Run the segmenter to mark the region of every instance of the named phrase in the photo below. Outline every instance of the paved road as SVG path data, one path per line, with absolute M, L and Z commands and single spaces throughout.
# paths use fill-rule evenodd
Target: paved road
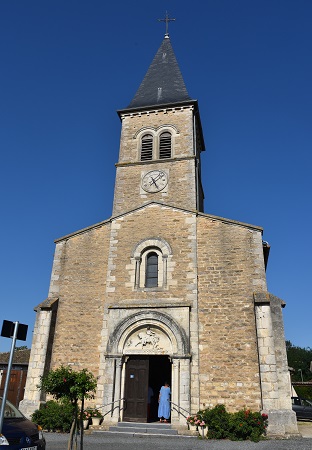
M 105 433 L 94 433 L 84 437 L 84 450 L 143 450 L 240 450 L 312 450 L 312 438 L 307 438 L 287 440 L 270 440 L 257 443 L 247 441 L 241 442 L 202 440 L 192 437 L 176 437 L 164 438 L 145 436 L 143 437 L 119 435 L 105 435 Z M 68 438 L 68 434 L 45 433 L 47 444 L 47 450 L 66 450 Z
M 312 438 L 312 421 L 298 421 L 298 430 L 300 434 L 304 437 L 308 438 Z

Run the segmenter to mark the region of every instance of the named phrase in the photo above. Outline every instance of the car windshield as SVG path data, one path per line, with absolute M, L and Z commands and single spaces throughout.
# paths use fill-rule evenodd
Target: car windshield
M 302 404 L 305 406 L 312 406 L 312 404 L 309 400 L 303 399 L 302 400 Z
M 24 418 L 23 414 L 10 402 L 6 400 L 6 404 L 4 412 L 4 419 L 7 418 Z M 2 397 L 0 397 L 0 408 L 2 405 Z

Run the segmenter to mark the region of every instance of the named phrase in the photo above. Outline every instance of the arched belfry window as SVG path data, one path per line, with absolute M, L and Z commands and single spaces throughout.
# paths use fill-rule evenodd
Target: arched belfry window
M 153 154 L 153 136 L 150 134 L 146 134 L 142 136 L 141 141 L 141 161 L 152 160 Z
M 173 158 L 175 154 L 174 149 L 179 139 L 179 131 L 173 124 L 164 124 L 157 127 L 143 127 L 136 132 L 132 138 L 136 140 L 138 160 L 142 161 L 142 162 L 160 159 L 160 160 Z
M 157 287 L 158 285 L 158 256 L 156 252 L 151 252 L 146 255 L 146 260 L 145 281 L 145 286 L 146 288 Z
M 162 159 L 171 158 L 171 133 L 167 132 L 164 132 L 160 134 L 159 141 L 159 158 Z

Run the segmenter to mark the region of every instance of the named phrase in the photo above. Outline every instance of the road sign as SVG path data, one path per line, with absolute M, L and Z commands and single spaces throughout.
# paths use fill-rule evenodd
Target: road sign
M 15 322 L 4 320 L 3 323 L 1 334 L 1 336 L 9 338 L 11 338 L 14 336 Z M 26 341 L 27 332 L 28 328 L 28 325 L 22 324 L 19 323 L 18 328 L 16 339 L 19 340 Z

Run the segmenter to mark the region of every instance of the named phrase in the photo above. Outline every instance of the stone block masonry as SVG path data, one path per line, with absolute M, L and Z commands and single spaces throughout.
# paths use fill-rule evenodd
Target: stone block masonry
M 239 225 L 225 223 L 200 217 L 198 221 L 198 305 L 200 359 L 200 389 L 201 407 L 213 406 L 221 402 L 231 411 L 246 407 L 256 410 L 261 409 L 261 400 L 256 329 L 253 302 L 254 280 L 258 279 L 264 291 L 266 287 L 263 256 L 259 261 L 256 256 L 262 249 L 261 230 L 253 230 Z

